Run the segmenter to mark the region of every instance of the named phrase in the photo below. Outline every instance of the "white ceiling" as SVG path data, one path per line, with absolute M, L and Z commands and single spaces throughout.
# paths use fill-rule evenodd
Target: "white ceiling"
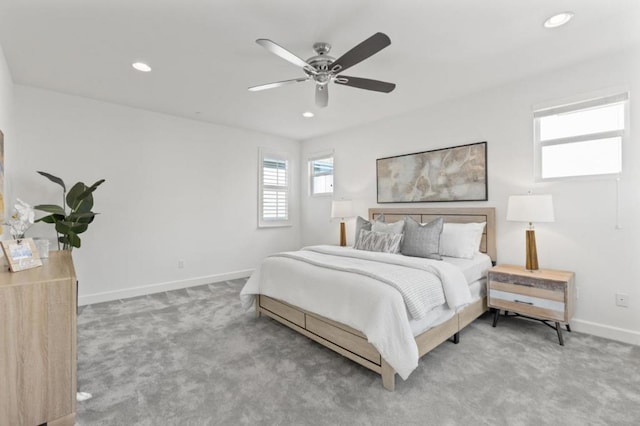
M 640 43 L 640 0 L 270 0 L 0 0 L 0 39 L 14 82 L 194 119 L 250 129 L 301 140 L 393 116 L 499 84 Z M 260 92 L 247 92 L 248 86 L 304 76 L 303 71 L 254 43 L 256 38 L 269 38 L 304 59 L 313 56 L 312 44 L 318 40 L 333 44 L 331 55 L 337 57 L 379 30 L 391 37 L 392 45 L 349 70 L 350 75 L 397 83 L 396 91 L 386 94 L 331 84 L 328 109 L 314 107 L 314 87 L 311 81 Z M 541 25 L 549 15 L 568 10 L 576 14 L 568 25 L 551 31 Z M 132 69 L 130 64 L 138 59 L 152 65 L 154 72 L 143 74 Z M 300 115 L 305 110 L 316 112 L 316 117 L 307 120 Z

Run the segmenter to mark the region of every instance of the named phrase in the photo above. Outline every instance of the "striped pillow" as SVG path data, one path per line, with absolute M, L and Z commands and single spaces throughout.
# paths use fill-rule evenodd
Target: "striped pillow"
M 402 234 L 383 233 L 377 232 L 369 231 L 362 229 L 354 246 L 355 249 L 377 252 L 394 253 L 398 253 L 400 249 L 400 244 L 402 240 Z

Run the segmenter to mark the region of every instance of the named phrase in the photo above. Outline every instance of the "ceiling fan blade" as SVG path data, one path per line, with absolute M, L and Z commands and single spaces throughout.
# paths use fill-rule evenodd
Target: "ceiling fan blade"
M 326 85 L 316 84 L 316 94 L 315 101 L 317 106 L 322 108 L 327 107 L 328 103 L 328 85 Z
M 337 73 L 345 70 L 370 57 L 391 44 L 389 37 L 383 33 L 379 32 L 354 47 L 332 63 L 331 70 L 332 72 Z
M 369 90 L 381 92 L 388 93 L 394 90 L 396 86 L 394 83 L 392 83 L 376 80 L 348 76 L 340 75 L 334 79 L 335 83 L 348 86 Z
M 274 42 L 268 39 L 257 39 L 256 43 L 262 46 L 269 51 L 274 54 L 282 58 L 295 65 L 307 70 L 313 74 L 317 74 L 315 68 L 302 59 L 297 56 Z
M 251 91 L 259 91 L 273 88 L 280 87 L 299 82 L 307 81 L 310 77 L 303 77 L 299 78 L 270 83 L 256 86 L 249 87 L 248 90 Z

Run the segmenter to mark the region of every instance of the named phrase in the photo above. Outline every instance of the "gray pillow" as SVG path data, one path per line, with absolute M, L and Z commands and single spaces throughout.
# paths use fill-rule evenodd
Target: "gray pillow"
M 374 221 L 371 227 L 371 231 L 376 232 L 386 233 L 401 234 L 403 233 L 404 225 L 404 219 L 396 222 L 390 223 L 386 223 L 379 221 Z
M 384 233 L 374 232 L 365 230 L 361 230 L 359 237 L 356 241 L 354 248 L 359 250 L 363 250 L 375 252 L 398 253 L 400 248 L 400 244 L 402 240 L 402 234 Z
M 405 219 L 404 239 L 401 250 L 403 255 L 433 259 L 438 260 L 442 260 L 439 251 L 440 237 L 443 227 L 443 218 L 439 218 L 426 224 L 419 223 L 408 215 Z
M 373 221 L 370 221 L 358 216 L 356 222 L 356 229 L 354 241 L 357 241 L 360 235 L 360 231 L 363 229 L 369 231 L 371 231 Z M 377 217 L 376 221 L 379 221 L 384 222 L 384 215 L 382 214 Z

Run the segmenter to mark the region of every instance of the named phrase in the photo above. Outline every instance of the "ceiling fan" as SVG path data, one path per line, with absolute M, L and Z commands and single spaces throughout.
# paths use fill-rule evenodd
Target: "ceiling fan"
M 382 33 L 378 32 L 353 48 L 337 59 L 328 55 L 332 45 L 322 42 L 318 42 L 313 45 L 316 55 L 305 61 L 269 39 L 256 39 L 257 43 L 276 55 L 301 68 L 307 76 L 298 78 L 249 87 L 249 91 L 257 91 L 274 88 L 305 81 L 314 80 L 316 88 L 315 102 L 318 107 L 326 107 L 328 103 L 328 84 L 332 81 L 337 84 L 368 90 L 388 93 L 394 90 L 396 84 L 382 81 L 343 75 L 339 74 L 380 51 L 391 44 L 389 37 Z

